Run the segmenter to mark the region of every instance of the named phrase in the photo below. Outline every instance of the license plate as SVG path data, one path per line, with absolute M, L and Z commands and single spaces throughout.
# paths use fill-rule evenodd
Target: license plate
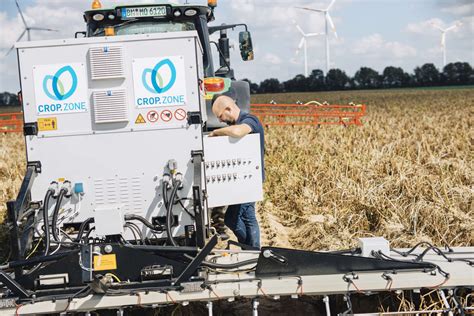
M 122 8 L 122 18 L 127 19 L 131 18 L 148 17 L 159 17 L 166 16 L 166 6 L 150 6 L 148 7 L 140 7 L 126 8 Z

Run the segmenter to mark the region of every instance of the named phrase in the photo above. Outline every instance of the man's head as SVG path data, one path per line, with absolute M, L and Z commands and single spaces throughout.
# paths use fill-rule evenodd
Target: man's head
M 235 124 L 240 114 L 240 110 L 233 99 L 227 96 L 223 95 L 216 95 L 213 99 L 212 108 L 213 114 L 220 120 L 218 121 L 224 122 L 229 125 Z

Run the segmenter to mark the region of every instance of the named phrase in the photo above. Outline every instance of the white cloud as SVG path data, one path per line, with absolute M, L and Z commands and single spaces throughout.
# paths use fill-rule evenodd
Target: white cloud
M 437 25 L 443 28 L 445 27 L 445 24 L 441 19 L 437 18 L 432 18 L 427 20 L 419 22 L 413 23 L 408 24 L 405 30 L 410 33 L 416 34 L 420 34 L 435 33 L 436 29 L 433 26 L 433 24 Z
M 441 11 L 455 15 L 464 16 L 470 16 L 472 17 L 474 13 L 474 3 L 470 0 L 466 0 L 459 2 L 452 1 L 454 2 L 446 1 L 444 2 Z
M 417 52 L 415 48 L 409 45 L 405 44 L 395 41 L 393 42 L 385 41 L 381 35 L 377 33 L 368 36 L 363 38 L 359 41 L 353 46 L 352 51 L 354 54 L 363 55 L 373 58 L 383 58 L 387 59 L 392 58 L 399 59 L 408 57 L 412 57 L 416 56 Z
M 272 53 L 266 53 L 264 57 L 263 58 L 265 62 L 275 65 L 278 65 L 282 63 L 282 59 L 278 56 Z

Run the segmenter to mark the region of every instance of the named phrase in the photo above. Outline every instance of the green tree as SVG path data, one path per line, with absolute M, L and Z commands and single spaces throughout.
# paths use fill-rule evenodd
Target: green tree
M 330 69 L 327 74 L 326 77 L 326 85 L 329 90 L 341 90 L 346 88 L 349 83 L 349 78 L 344 71 L 343 71 L 339 69 Z
M 310 87 L 308 85 L 309 79 L 304 76 L 305 75 L 299 74 L 292 79 L 288 80 L 283 83 L 284 89 L 287 92 L 301 92 L 310 91 Z
M 440 83 L 440 74 L 437 68 L 432 63 L 429 63 L 425 64 L 421 67 L 416 67 L 414 71 L 414 78 L 417 85 L 424 86 L 432 86 L 439 85 Z
M 445 66 L 443 70 L 443 77 L 446 83 L 450 85 L 461 85 L 466 84 L 473 83 L 474 77 L 474 72 L 472 68 L 469 63 L 465 62 L 454 62 L 456 63 L 451 63 Z
M 274 78 L 269 78 L 271 79 L 266 79 L 260 83 L 259 90 L 260 93 L 276 93 L 281 92 L 282 88 L 282 87 L 278 79 Z
M 408 73 L 404 72 L 402 68 L 398 67 L 389 66 L 384 69 L 381 80 L 383 86 L 386 87 L 390 88 L 397 87 L 403 87 L 408 85 L 410 81 L 410 76 Z
M 380 76 L 378 72 L 373 69 L 366 67 L 362 67 L 358 70 L 354 76 L 354 80 L 357 87 L 364 88 L 378 88 L 380 85 Z
M 325 90 L 326 86 L 325 85 L 325 80 L 324 73 L 323 71 L 319 69 L 315 69 L 314 71 L 313 69 L 308 79 L 308 85 L 309 91 L 318 91 Z

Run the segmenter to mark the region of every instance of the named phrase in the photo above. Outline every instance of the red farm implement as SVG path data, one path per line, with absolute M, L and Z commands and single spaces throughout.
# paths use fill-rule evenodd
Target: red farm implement
M 352 125 L 362 125 L 361 118 L 366 114 L 366 105 L 356 105 L 352 104 L 348 105 L 336 105 L 322 104 L 314 101 L 304 104 L 251 104 L 251 112 L 258 117 L 264 126 L 284 126 L 289 125 L 293 126 L 308 125 L 341 125 L 345 126 Z
M 6 113 L 0 114 L 0 133 L 18 132 L 22 132 L 23 128 L 23 113 L 19 112 L 15 112 L 17 113 Z

